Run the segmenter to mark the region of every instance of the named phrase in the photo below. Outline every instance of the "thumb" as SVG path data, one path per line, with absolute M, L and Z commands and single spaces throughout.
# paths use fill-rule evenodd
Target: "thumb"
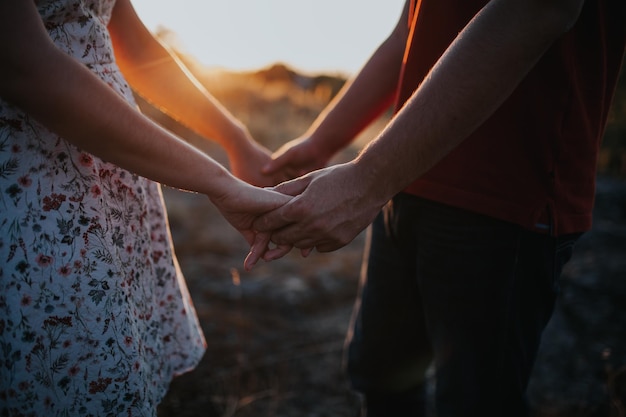
M 312 176 L 304 176 L 306 177 L 301 177 L 288 181 L 279 184 L 273 188 L 273 190 L 285 195 L 295 196 L 299 195 L 306 190 L 312 179 Z

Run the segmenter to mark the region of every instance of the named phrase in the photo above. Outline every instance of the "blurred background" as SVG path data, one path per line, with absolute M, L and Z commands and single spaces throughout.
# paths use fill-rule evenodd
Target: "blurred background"
M 304 260 L 296 252 L 270 264 L 261 264 L 249 273 L 241 267 L 248 248 L 245 242 L 222 218 L 205 197 L 166 188 L 164 192 L 177 253 L 208 342 L 208 351 L 197 369 L 176 379 L 159 410 L 159 417 L 216 416 L 357 417 L 361 400 L 350 390 L 342 370 L 343 343 L 357 291 L 365 231 L 346 247 L 331 254 L 314 253 Z M 249 128 L 254 138 L 272 151 L 303 132 L 352 74 L 356 72 L 396 23 L 404 1 L 330 1 L 304 2 L 289 0 L 242 1 L 162 0 L 132 0 L 145 24 L 170 46 L 206 88 Z M 562 292 L 555 315 L 549 326 L 529 390 L 530 400 L 538 417 L 577 416 L 609 417 L 626 416 L 626 310 L 626 193 L 626 81 L 622 75 L 601 153 L 594 227 L 577 245 L 575 256 L 564 272 Z M 169 129 L 227 166 L 225 154 L 209 141 L 185 129 L 137 97 L 144 112 Z M 386 114 L 332 162 L 348 161 L 382 128 L 391 114 Z

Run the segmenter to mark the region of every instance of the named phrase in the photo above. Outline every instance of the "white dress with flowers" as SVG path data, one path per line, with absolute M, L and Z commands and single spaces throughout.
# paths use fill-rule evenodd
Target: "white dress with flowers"
M 159 185 L 83 152 L 45 128 L 19 109 L 0 100 L 0 416 L 153 416 L 173 376 L 193 368 L 204 352 L 205 342 L 174 254 Z M 133 102 L 131 91 L 116 67 L 106 26 L 115 0 L 38 0 L 36 4 L 46 28 L 56 45 L 86 66 L 128 101 Z

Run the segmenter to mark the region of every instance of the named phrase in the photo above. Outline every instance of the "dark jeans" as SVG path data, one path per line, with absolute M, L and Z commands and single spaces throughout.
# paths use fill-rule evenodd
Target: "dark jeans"
M 527 416 L 525 392 L 542 333 L 552 313 L 557 290 L 557 281 L 563 266 L 571 258 L 572 247 L 578 235 L 556 238 L 528 231 L 516 225 L 400 193 L 381 213 L 372 226 L 366 252 L 367 264 L 363 271 L 361 293 L 355 307 L 353 331 L 348 335 L 347 370 L 355 389 L 365 394 L 368 417 L 426 416 L 423 403 L 424 372 L 432 363 L 436 388 L 431 398 L 438 417 L 479 416 Z

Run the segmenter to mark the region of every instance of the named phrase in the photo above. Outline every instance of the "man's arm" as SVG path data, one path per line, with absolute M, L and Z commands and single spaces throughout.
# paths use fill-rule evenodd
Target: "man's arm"
M 463 30 L 436 64 L 424 81 L 387 128 L 355 161 L 355 168 L 377 180 L 370 181 L 371 192 L 387 189 L 379 198 L 386 199 L 398 192 L 429 169 L 467 137 L 496 111 L 538 61 L 555 40 L 571 28 L 578 18 L 584 0 L 491 0 Z M 393 161 L 393 169 L 388 169 L 389 161 Z
M 572 27 L 579 15 L 584 0 L 492 0 L 475 17 L 459 35 L 436 64 L 428 76 L 383 132 L 353 162 L 313 173 L 305 178 L 288 183 L 277 189 L 291 194 L 302 193 L 287 205 L 257 220 L 255 227 L 259 230 L 276 230 L 271 238 L 274 242 L 284 244 L 289 243 L 301 248 L 317 247 L 319 251 L 335 250 L 349 242 L 371 221 L 378 210 L 393 196 L 429 169 L 468 136 L 496 110 L 511 93 L 554 41 Z

